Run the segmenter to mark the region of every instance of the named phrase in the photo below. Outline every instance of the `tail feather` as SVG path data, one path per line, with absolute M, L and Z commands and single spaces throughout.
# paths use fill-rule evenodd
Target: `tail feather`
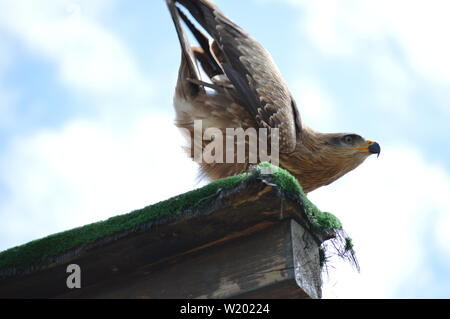
M 200 79 L 199 71 L 195 64 L 195 56 L 184 31 L 181 25 L 180 20 L 178 9 L 175 4 L 175 0 L 166 0 L 176 31 L 178 36 L 182 51 L 183 58 L 185 63 L 187 64 L 187 68 L 189 69 L 190 77 L 194 79 Z
M 176 95 L 188 99 L 198 95 L 204 88 L 193 82 L 188 81 L 187 79 L 200 80 L 200 73 L 196 65 L 195 55 L 190 44 L 182 26 L 180 20 L 179 12 L 174 0 L 166 0 L 167 5 L 173 21 L 179 40 L 182 52 L 181 63 L 179 70 L 178 79 L 176 90 Z
M 220 11 L 214 4 L 207 0 L 171 0 L 177 2 L 187 9 L 189 12 L 200 25 L 215 39 L 218 35 L 216 28 L 217 23 L 216 19 L 220 14 L 220 18 L 226 18 L 222 15 Z
M 222 69 L 217 62 L 216 58 L 212 54 L 210 46 L 209 38 L 200 31 L 194 25 L 182 11 L 178 9 L 178 13 L 181 18 L 192 33 L 200 45 L 201 49 L 194 50 L 194 54 L 199 61 L 208 76 L 211 78 L 216 75 L 223 74 L 223 70 Z

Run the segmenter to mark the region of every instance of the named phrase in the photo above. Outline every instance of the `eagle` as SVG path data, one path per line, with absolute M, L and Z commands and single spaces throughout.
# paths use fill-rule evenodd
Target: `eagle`
M 302 122 L 296 103 L 269 52 L 256 40 L 244 30 L 224 15 L 217 6 L 207 0 L 166 0 L 167 5 L 177 33 L 182 52 L 174 98 L 174 105 L 176 116 L 175 125 L 187 134 L 187 139 L 189 144 L 186 148 L 190 157 L 194 159 L 193 151 L 194 146 L 195 122 L 202 121 L 202 130 L 212 127 L 217 128 L 223 132 L 228 128 L 266 128 L 279 129 L 279 166 L 289 171 L 299 182 L 306 193 L 333 182 L 358 166 L 372 154 L 380 155 L 380 145 L 355 133 L 322 133 L 314 130 Z M 237 174 L 245 171 L 251 166 L 247 156 L 244 162 L 200 162 L 200 171 L 202 176 L 214 180 Z M 192 46 L 185 31 L 186 26 L 197 42 L 197 46 Z M 213 136 L 210 141 L 202 140 L 201 147 L 205 147 L 214 140 Z M 208 78 L 203 81 L 202 76 Z

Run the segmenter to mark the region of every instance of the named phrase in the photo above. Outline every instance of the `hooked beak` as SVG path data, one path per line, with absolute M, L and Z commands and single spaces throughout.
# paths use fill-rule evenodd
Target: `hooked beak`
M 376 142 L 370 141 L 371 140 L 367 141 L 367 146 L 361 147 L 350 147 L 350 149 L 356 149 L 366 153 L 377 154 L 377 156 L 378 158 L 381 151 L 380 145 Z
M 369 143 L 368 149 L 371 154 L 377 154 L 377 158 L 379 157 L 381 150 L 380 145 L 378 143 L 374 142 L 373 141 L 370 145 Z M 370 140 L 369 142 L 371 142 Z

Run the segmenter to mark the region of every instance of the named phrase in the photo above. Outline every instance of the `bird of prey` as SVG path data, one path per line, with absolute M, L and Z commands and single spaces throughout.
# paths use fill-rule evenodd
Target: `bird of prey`
M 182 53 L 174 99 L 177 126 L 189 133 L 190 151 L 189 155 L 194 159 L 192 137 L 195 133 L 194 124 L 196 120 L 202 120 L 202 131 L 212 126 L 225 132 L 226 128 L 277 128 L 279 133 L 279 166 L 286 169 L 297 178 L 303 189 L 307 193 L 334 181 L 358 166 L 370 155 L 381 153 L 379 144 L 352 133 L 319 133 L 303 123 L 294 100 L 270 54 L 254 38 L 224 15 L 214 4 L 207 0 L 166 0 L 181 46 Z M 218 179 L 248 170 L 249 162 L 237 163 L 200 162 L 201 174 L 212 180 Z M 186 26 L 197 41 L 199 46 L 191 46 L 185 32 Z M 200 69 L 207 76 L 209 81 L 202 81 Z M 189 14 L 197 23 L 192 22 L 185 13 Z M 206 146 L 209 141 L 202 141 L 202 147 Z

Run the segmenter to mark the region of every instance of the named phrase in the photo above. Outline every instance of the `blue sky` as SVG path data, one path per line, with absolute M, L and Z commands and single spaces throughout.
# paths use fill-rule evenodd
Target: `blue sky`
M 448 148 L 450 112 L 450 42 L 446 40 L 450 24 L 445 14 L 450 8 L 446 1 L 330 0 L 326 1 L 276 0 L 222 1 L 215 1 L 226 14 L 257 38 L 272 54 L 296 99 L 304 122 L 316 130 L 356 132 L 382 145 L 381 158 L 370 158 L 360 167 L 335 183 L 308 195 L 319 207 L 338 216 L 354 240 L 362 270 L 360 274 L 337 260 L 325 280 L 325 297 L 450 297 L 450 152 Z M 74 0 L 0 0 L 0 217 L 0 251 L 52 233 L 127 212 L 197 187 L 196 168 L 181 151 L 182 140 L 173 125 L 172 98 L 180 55 L 177 39 L 164 1 Z

